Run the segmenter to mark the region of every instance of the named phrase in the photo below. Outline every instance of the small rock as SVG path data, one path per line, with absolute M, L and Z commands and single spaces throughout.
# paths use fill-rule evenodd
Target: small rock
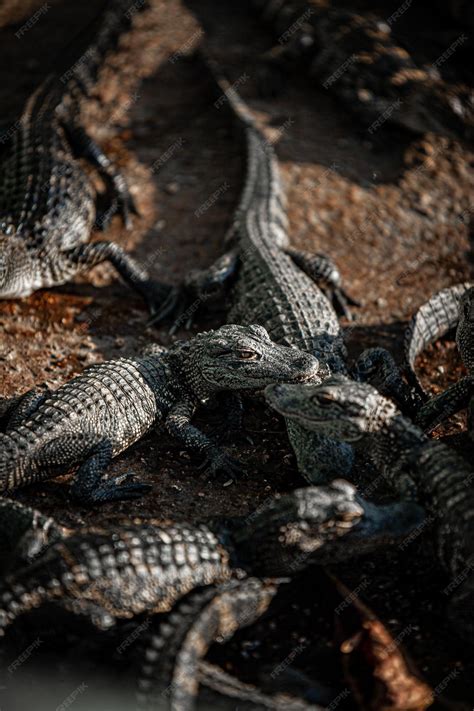
M 172 182 L 165 185 L 164 190 L 169 194 L 176 194 L 180 189 L 180 185 L 176 182 Z

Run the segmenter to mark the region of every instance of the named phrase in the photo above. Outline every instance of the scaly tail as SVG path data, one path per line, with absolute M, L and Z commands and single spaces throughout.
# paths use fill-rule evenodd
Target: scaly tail
M 418 310 L 412 319 L 405 333 L 405 350 L 406 374 L 409 381 L 421 394 L 425 392 L 414 370 L 416 358 L 426 347 L 444 335 L 457 324 L 460 299 L 463 295 L 474 284 L 466 282 L 442 290 L 435 294 L 424 304 Z
M 61 582 L 51 574 L 48 564 L 47 554 L 35 563 L 23 568 L 18 572 L 7 576 L 0 585 L 0 636 L 5 635 L 5 629 L 15 621 L 19 616 L 32 610 L 40 607 L 45 603 L 63 596 L 64 588 Z
M 180 601 L 162 624 L 148 636 L 139 677 L 138 702 L 139 708 L 147 711 L 156 708 L 168 708 L 172 711 L 189 711 L 194 708 L 200 681 L 200 663 L 214 642 L 223 642 L 231 638 L 237 630 L 253 623 L 265 612 L 278 589 L 279 581 L 249 578 L 243 581 L 235 581 L 219 586 L 211 586 L 194 591 Z

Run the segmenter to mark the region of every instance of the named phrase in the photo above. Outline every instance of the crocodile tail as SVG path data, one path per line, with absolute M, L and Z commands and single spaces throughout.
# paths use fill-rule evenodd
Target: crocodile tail
M 471 287 L 473 283 L 465 282 L 439 291 L 420 307 L 412 319 L 405 333 L 404 348 L 405 352 L 406 374 L 409 381 L 421 394 L 425 392 L 415 372 L 415 361 L 417 357 L 427 346 L 446 334 L 450 330 L 455 327 L 458 321 L 458 313 L 460 300 L 464 293 Z
M 96 28 L 91 41 L 81 55 L 62 76 L 61 80 L 70 90 L 79 89 L 82 93 L 89 94 L 96 82 L 99 71 L 108 53 L 116 47 L 120 38 L 131 26 L 134 16 L 148 5 L 148 0 L 108 0 L 98 20 L 94 22 Z
M 48 566 L 43 560 L 39 560 L 4 578 L 0 584 L 0 636 L 4 635 L 6 628 L 13 623 L 21 615 L 40 607 L 45 603 L 61 597 L 63 593 L 63 587 L 57 580 L 53 580 Z

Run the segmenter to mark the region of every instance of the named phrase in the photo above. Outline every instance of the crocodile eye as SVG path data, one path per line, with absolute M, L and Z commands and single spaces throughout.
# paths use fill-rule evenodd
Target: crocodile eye
M 335 402 L 335 399 L 330 395 L 326 393 L 322 393 L 324 394 L 320 394 L 315 398 L 317 403 L 321 405 L 323 407 L 327 407 L 334 406 Z
M 240 359 L 245 360 L 257 360 L 259 356 L 256 352 L 248 350 L 243 350 L 238 352 L 238 355 Z

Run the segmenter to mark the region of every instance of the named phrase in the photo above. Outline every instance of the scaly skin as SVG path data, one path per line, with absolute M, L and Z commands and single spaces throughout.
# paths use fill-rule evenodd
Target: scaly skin
M 139 708 L 148 711 L 161 707 L 174 711 L 190 711 L 194 708 L 200 685 L 203 681 L 201 671 L 201 664 L 211 645 L 217 641 L 224 642 L 231 638 L 236 631 L 251 624 L 260 618 L 268 607 L 278 589 L 278 580 L 262 581 L 256 578 L 248 578 L 242 581 L 235 580 L 217 587 L 210 587 L 195 591 L 179 602 L 163 622 L 156 617 L 153 628 L 146 641 L 138 682 L 138 696 Z M 261 708 L 284 708 L 307 709 L 308 705 L 302 702 L 292 707 L 289 697 L 280 701 L 261 694 L 254 688 L 243 685 L 232 677 L 228 677 L 218 668 L 208 668 L 207 685 L 217 686 L 220 693 L 233 696 L 241 702 L 247 700 L 261 704 Z
M 200 586 L 219 584 L 234 577 L 242 580 L 244 576 L 277 577 L 295 574 L 309 565 L 344 560 L 398 540 L 422 521 L 421 509 L 413 504 L 391 507 L 374 507 L 357 496 L 354 487 L 346 482 L 334 482 L 331 486 L 300 489 L 285 496 L 276 496 L 246 518 L 198 525 L 139 518 L 112 521 L 107 529 L 97 526 L 81 529 L 54 543 L 32 563 L 5 576 L 0 587 L 0 625 L 3 630 L 20 615 L 51 601 L 88 618 L 99 628 L 108 628 L 119 618 L 131 618 L 139 613 L 168 612 L 183 595 Z
M 261 14 L 263 19 L 271 25 L 280 44 L 265 56 L 268 70 L 262 79 L 262 90 L 274 89 L 282 79 L 274 73 L 302 66 L 313 78 L 319 88 L 324 87 L 333 93 L 373 134 L 386 120 L 417 133 L 431 131 L 456 138 L 472 139 L 474 132 L 474 94 L 470 87 L 463 85 L 451 85 L 444 82 L 434 64 L 427 69 L 418 67 L 406 50 L 396 44 L 388 23 L 373 14 L 359 14 L 334 6 L 326 0 L 254 0 L 254 4 Z M 460 44 L 467 40 L 466 35 L 461 35 Z
M 369 385 L 353 382 L 339 375 L 318 386 L 309 385 L 305 387 L 286 385 L 269 386 L 266 391 L 268 402 L 280 413 L 295 420 L 312 430 L 339 437 L 345 441 L 360 442 L 395 490 L 402 496 L 416 498 L 435 517 L 437 554 L 441 563 L 454 579 L 445 591 L 454 593 L 450 606 L 450 616 L 458 632 L 470 640 L 474 641 L 474 577 L 472 571 L 474 564 L 474 539 L 472 526 L 474 518 L 474 472 L 465 460 L 440 441 L 428 439 L 425 434 L 408 419 L 402 416 L 395 406 Z
M 99 171 L 115 198 L 106 214 L 109 218 L 119 208 L 125 221 L 129 226 L 129 212 L 135 210 L 124 179 L 114 168 L 110 160 L 84 132 L 78 118 L 81 101 L 92 90 L 99 67 L 105 56 L 127 24 L 128 0 L 112 0 L 104 14 L 94 41 L 70 70 L 61 76 L 52 74 L 28 100 L 18 124 L 0 148 L 0 298 L 15 298 L 27 296 L 38 289 L 63 284 L 103 261 L 110 261 L 125 281 L 145 299 L 153 313 L 167 292 L 159 285 L 151 282 L 144 268 L 140 266 L 117 245 L 110 242 L 88 243 L 95 220 L 104 228 L 105 222 L 96 212 L 96 193 L 90 178 L 84 171 L 77 158 L 84 157 Z
M 407 368 L 407 374 L 413 384 L 422 394 L 426 394 L 415 372 L 415 362 L 418 355 L 429 345 L 446 334 L 457 325 L 459 318 L 459 310 L 462 297 L 473 286 L 469 281 L 442 290 L 433 295 L 430 299 L 419 308 L 413 317 L 405 333 L 405 357 Z
M 225 672 L 219 667 L 204 661 L 211 645 L 217 642 L 225 643 L 239 630 L 254 623 L 265 613 L 283 581 L 279 579 L 261 579 L 249 577 L 243 580 L 235 580 L 216 586 L 210 586 L 192 592 L 182 599 L 164 619 L 158 617 L 153 619 L 151 630 L 147 631 L 140 667 L 137 694 L 139 709 L 145 711 L 164 707 L 172 711 L 190 711 L 195 708 L 200 685 L 212 690 L 222 696 L 233 699 L 245 708 L 249 707 L 296 711 L 310 710 L 322 711 L 322 707 L 308 704 L 302 700 L 293 698 L 285 694 L 266 695 L 254 686 L 246 684 Z
M 222 470 L 228 475 L 238 471 L 238 464 L 213 441 L 190 423 L 198 408 L 220 393 L 258 390 L 272 382 L 310 380 L 318 371 L 318 361 L 308 354 L 274 344 L 261 326 L 225 326 L 217 330 L 200 334 L 189 341 L 177 342 L 167 351 L 161 347 L 139 357 L 119 359 L 92 366 L 54 392 L 44 393 L 35 400 L 27 397 L 29 405 L 21 411 L 21 401 L 11 416 L 13 423 L 0 438 L 0 489 L 5 492 L 63 473 L 72 467 L 80 465 L 71 490 L 72 496 L 86 505 L 141 496 L 149 487 L 145 484 L 129 481 L 130 475 L 114 477 L 104 481 L 103 474 L 111 459 L 132 445 L 158 422 L 162 422 L 170 433 L 181 440 L 186 447 L 204 455 L 211 472 Z
M 456 341 L 463 362 L 468 372 L 468 376 L 462 378 L 443 392 L 427 401 L 416 412 L 415 421 L 423 430 L 430 430 L 454 413 L 468 405 L 470 409 L 471 430 L 472 428 L 472 398 L 474 394 L 474 289 L 469 281 L 444 289 L 437 293 L 421 306 L 412 319 L 405 336 L 405 350 L 407 365 L 407 374 L 414 386 L 426 398 L 425 393 L 414 369 L 416 357 L 431 343 L 443 336 L 457 325 Z
M 271 144 L 263 138 L 244 102 L 220 74 L 214 62 L 208 59 L 207 64 L 221 92 L 220 97 L 225 96 L 240 130 L 244 134 L 247 151 L 247 165 L 244 187 L 226 240 L 230 248 L 209 270 L 191 272 L 181 292 L 175 293 L 175 303 L 170 300 L 168 310 L 181 301 L 182 312 L 179 321 L 185 321 L 196 312 L 195 303 L 206 303 L 209 296 L 233 280 L 231 297 L 232 305 L 227 318 L 228 322 L 242 324 L 259 323 L 266 328 L 276 342 L 306 351 L 317 357 L 320 363 L 320 379 L 332 373 L 347 373 L 346 351 L 336 310 L 320 286 L 321 282 L 342 309 L 346 307 L 348 299 L 341 287 L 339 271 L 327 257 L 300 252 L 289 248 L 284 194 L 280 180 L 277 158 Z M 337 476 L 347 476 L 351 471 L 353 456 L 350 446 L 308 432 L 290 421 L 287 425 L 289 438 L 297 458 L 298 470 L 311 483 L 324 483 Z M 384 361 L 394 370 L 393 359 L 381 349 L 374 349 L 368 354 L 363 354 L 358 365 L 361 372 Z M 182 301 L 192 304 L 187 311 Z

